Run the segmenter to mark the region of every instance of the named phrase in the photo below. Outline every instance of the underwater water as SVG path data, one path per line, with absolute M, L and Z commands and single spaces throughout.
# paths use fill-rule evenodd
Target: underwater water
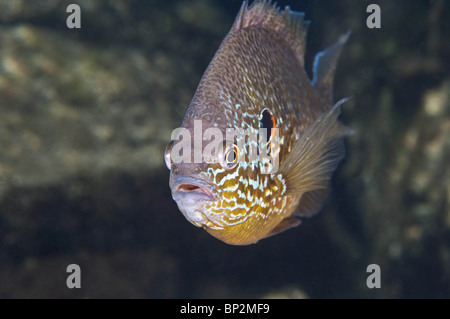
M 381 10 L 381 28 L 368 28 L 366 8 L 372 1 L 278 1 L 278 6 L 304 12 L 311 23 L 307 38 L 306 69 L 310 77 L 314 55 L 350 29 L 352 33 L 340 57 L 334 84 L 334 100 L 353 96 L 342 108 L 341 120 L 356 132 L 346 139 L 346 156 L 332 178 L 332 192 L 321 212 L 298 227 L 250 246 L 231 246 L 220 241 L 186 221 L 173 200 L 168 186 L 169 174 L 162 154 L 174 128 L 179 127 L 202 74 L 234 21 L 242 1 L 196 0 L 158 1 L 154 0 L 0 1 L 0 298 L 445 298 L 450 298 L 450 5 L 446 0 L 376 1 Z M 68 29 L 66 8 L 72 2 L 81 8 L 81 28 Z M 81 270 L 81 289 L 67 288 L 67 265 L 78 264 Z M 368 265 L 379 265 L 381 288 L 367 288 Z

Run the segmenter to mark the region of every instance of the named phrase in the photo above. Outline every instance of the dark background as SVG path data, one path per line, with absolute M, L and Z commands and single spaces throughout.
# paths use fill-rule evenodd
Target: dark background
M 444 0 L 384 1 L 277 1 L 281 8 L 288 4 L 293 10 L 304 11 L 311 23 L 308 35 L 306 68 L 309 75 L 314 55 L 350 29 L 352 34 L 342 54 L 335 80 L 335 99 L 353 96 L 344 106 L 341 119 L 356 132 L 347 141 L 347 156 L 333 177 L 333 192 L 322 212 L 299 227 L 251 246 L 238 247 L 226 245 L 186 221 L 171 198 L 168 183 L 169 174 L 161 156 L 173 129 L 179 126 L 202 74 L 231 25 L 242 1 L 196 0 L 162 1 L 93 1 L 23 0 L 19 1 L 0 1 L 0 298 L 249 298 L 270 297 L 293 298 L 450 298 L 450 3 Z M 66 8 L 69 3 L 80 4 L 82 29 L 71 30 L 66 27 Z M 382 29 L 368 29 L 366 8 L 372 2 L 381 6 Z M 81 289 L 68 290 L 66 267 L 73 263 L 81 265 Z M 381 289 L 368 289 L 366 268 L 370 263 L 381 266 Z

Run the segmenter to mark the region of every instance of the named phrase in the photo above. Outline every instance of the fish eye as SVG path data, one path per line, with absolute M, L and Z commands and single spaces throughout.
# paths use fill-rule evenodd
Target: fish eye
M 237 145 L 233 144 L 226 146 L 226 142 L 222 142 L 222 149 L 226 149 L 225 150 L 222 154 L 219 154 L 221 160 L 221 164 L 223 168 L 229 169 L 233 168 L 238 164 L 239 156 L 239 149 Z
M 171 152 L 174 141 L 172 140 L 173 141 L 169 142 L 165 149 L 164 156 L 164 160 L 166 165 L 169 170 L 171 170 Z
M 266 133 L 267 141 L 268 142 L 270 141 L 273 136 L 275 132 L 276 124 L 275 118 L 272 113 L 269 109 L 266 108 L 262 110 L 262 111 L 259 118 L 259 127 L 267 129 Z
M 225 156 L 225 162 L 228 164 L 234 164 L 236 161 L 237 163 L 238 154 L 238 150 L 237 146 L 233 145 L 233 147 L 229 149 Z

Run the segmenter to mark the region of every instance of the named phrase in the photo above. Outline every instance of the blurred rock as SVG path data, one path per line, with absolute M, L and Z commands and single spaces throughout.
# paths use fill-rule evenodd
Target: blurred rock
M 12 264 L 2 264 L 2 270 L 0 274 L 0 298 L 7 298 L 138 298 L 144 296 L 151 298 L 167 298 L 172 296 L 176 293 L 178 282 L 176 264 L 172 258 L 157 251 L 129 251 L 118 250 L 109 254 L 94 254 L 85 252 L 48 258 L 29 257 L 18 267 Z M 66 272 L 67 260 L 74 260 L 81 268 L 81 288 L 62 289 L 70 273 Z M 147 274 L 144 278 L 140 276 L 143 272 Z
M 148 253 L 155 247 L 163 247 L 165 237 L 157 233 L 169 227 L 161 224 L 167 210 L 176 211 L 168 190 L 168 173 L 162 159 L 162 151 L 170 139 L 171 131 L 179 125 L 201 75 L 215 49 L 228 26 L 217 8 L 204 1 L 179 1 L 162 5 L 160 1 L 108 1 L 77 1 L 82 9 L 82 30 L 69 30 L 65 25 L 67 1 L 0 1 L 0 146 L 4 151 L 0 153 L 0 277 L 0 297 L 100 297 L 171 297 L 179 295 L 175 285 L 177 276 L 172 259 Z M 83 293 L 74 294 L 66 288 L 63 269 L 69 264 L 78 262 L 86 265 L 82 270 L 102 276 L 103 283 L 97 285 L 91 275 L 89 280 L 96 287 L 83 287 Z M 119 251 L 129 259 L 121 271 L 136 269 L 133 273 L 121 274 L 115 269 L 121 262 L 115 257 Z M 144 268 L 146 280 L 121 278 L 141 274 Z M 63 275 L 51 278 L 44 285 L 43 278 L 52 273 L 59 273 Z M 154 275 L 161 282 L 146 286 Z M 205 26 L 211 18 L 215 19 L 215 27 Z M 199 7 L 209 16 L 203 20 Z M 27 279 L 31 282 L 26 290 Z M 104 282 L 109 277 L 112 283 Z
M 5 23 L 11 23 L 23 21 L 23 20 L 37 17 L 48 14 L 50 12 L 52 12 L 57 9 L 59 0 L 44 0 L 37 2 L 36 1 L 18 0 L 10 1 L 6 0 L 2 0 L 0 3 L 0 22 Z
M 160 150 L 167 144 L 172 131 L 180 122 L 201 73 L 195 71 L 187 53 L 171 51 L 183 45 L 184 51 L 192 53 L 200 45 L 202 52 L 204 44 L 202 38 L 195 43 L 183 40 L 185 29 L 179 35 L 178 30 L 184 23 L 180 20 L 179 26 L 170 28 L 170 37 L 160 34 L 161 25 L 155 22 L 152 17 L 175 22 L 179 14 L 183 17 L 200 5 L 195 2 L 189 4 L 195 8 L 190 10 L 187 3 L 180 2 L 178 7 L 167 12 L 148 10 L 148 23 L 140 20 L 134 21 L 131 15 L 133 1 L 127 6 L 121 1 L 99 1 L 96 6 L 80 4 L 83 9 L 94 10 L 96 16 L 109 9 L 128 14 L 123 22 L 124 28 L 137 27 L 133 32 L 139 33 L 142 27 L 142 37 L 165 39 L 168 50 L 158 47 L 146 40 L 139 46 L 127 46 L 128 36 L 116 36 L 117 42 L 103 46 L 84 42 L 83 38 L 90 26 L 82 27 L 81 31 L 67 29 L 64 24 L 55 29 L 44 26 L 24 23 L 0 28 L 2 66 L 0 70 L 0 95 L 2 99 L 0 126 L 1 148 L 9 150 L 0 156 L 0 176 L 14 175 L 15 179 L 22 184 L 52 182 L 76 173 L 114 169 L 139 171 L 143 169 L 161 168 L 163 164 Z M 65 6 L 59 4 L 56 11 L 54 2 L 48 1 L 46 5 L 16 2 L 11 10 L 3 13 L 13 20 L 29 17 L 25 12 L 23 17 L 16 13 L 22 8 L 39 15 L 40 10 L 33 10 L 34 6 L 65 18 L 60 12 Z M 109 29 L 100 19 L 96 31 L 114 35 L 113 28 Z M 191 27 L 191 32 L 196 32 L 198 23 Z M 78 34 L 81 39 L 73 39 L 70 34 Z M 83 11 L 83 23 L 88 14 Z M 110 15 L 111 22 L 118 17 Z M 206 12 L 211 14 L 211 8 Z
M 309 299 L 309 297 L 306 293 L 299 289 L 295 287 L 288 287 L 277 291 L 271 292 L 266 294 L 261 297 L 264 299 Z
M 350 41 L 349 54 L 353 59 L 345 60 L 357 70 L 355 77 L 346 78 L 343 83 L 337 84 L 338 89 L 351 87 L 356 97 L 351 101 L 346 121 L 357 133 L 348 140 L 348 156 L 335 182 L 339 195 L 346 199 L 339 207 L 343 210 L 340 219 L 344 227 L 352 226 L 349 236 L 342 246 L 358 260 L 364 259 L 366 265 L 373 263 L 380 264 L 383 276 L 383 287 L 375 295 L 385 297 L 450 297 L 449 257 L 450 243 L 450 229 L 447 221 L 450 210 L 450 101 L 450 49 L 444 40 L 450 36 L 444 12 L 449 9 L 449 2 L 436 1 L 430 4 L 416 2 L 402 14 L 398 4 L 383 2 L 383 25 L 381 31 L 363 30 Z M 376 292 L 369 292 L 363 283 L 360 290 L 371 296 Z M 366 41 L 367 49 L 356 54 L 362 48 L 354 49 Z M 372 35 L 378 39 L 375 43 Z M 354 198 L 352 203 L 348 196 Z

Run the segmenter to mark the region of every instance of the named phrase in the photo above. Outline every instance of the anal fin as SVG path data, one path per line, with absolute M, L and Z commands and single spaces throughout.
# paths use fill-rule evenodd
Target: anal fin
M 320 189 L 304 193 L 301 197 L 299 203 L 297 210 L 294 212 L 293 216 L 304 217 L 310 217 L 314 215 L 322 208 L 323 204 L 329 193 L 329 187 L 324 189 Z
M 284 231 L 297 226 L 301 224 L 301 220 L 299 218 L 295 217 L 288 217 L 284 219 L 281 222 L 271 230 L 265 238 L 270 237 L 280 233 Z

